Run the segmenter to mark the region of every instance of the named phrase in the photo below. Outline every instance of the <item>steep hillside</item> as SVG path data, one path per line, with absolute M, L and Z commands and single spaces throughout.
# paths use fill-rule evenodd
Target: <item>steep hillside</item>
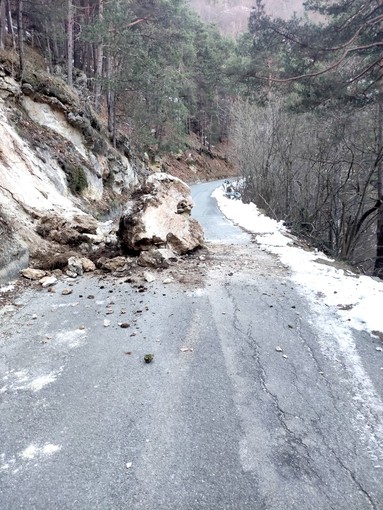
M 0 258 L 0 275 L 25 264 L 29 256 L 52 251 L 52 242 L 47 241 L 41 227 L 48 215 L 62 226 L 58 231 L 55 247 L 56 251 L 63 251 L 63 245 L 78 245 L 87 239 L 83 236 L 97 233 L 97 219 L 108 213 L 115 205 L 124 201 L 145 171 L 143 163 L 133 157 L 127 138 L 119 136 L 117 149 L 113 146 L 101 121 L 86 102 L 80 100 L 79 96 L 61 80 L 29 66 L 22 84 L 16 80 L 14 72 L 16 64 L 13 54 L 3 52 L 0 56 L 0 221 L 1 235 Z M 68 234 L 71 230 L 74 235 L 69 239 Z
M 255 4 L 255 0 L 190 0 L 191 5 L 197 12 L 205 22 L 218 24 L 217 25 L 223 33 L 234 36 L 241 32 L 246 31 L 249 17 L 252 8 Z M 295 12 L 299 14 L 303 13 L 303 0 L 265 0 L 266 11 L 271 15 L 286 18 L 291 17 Z
M 47 73 L 37 66 L 28 65 L 22 83 L 16 79 L 17 60 L 13 52 L 1 52 L 0 60 L 0 281 L 16 273 L 31 260 L 39 267 L 49 265 L 53 255 L 60 265 L 60 256 L 74 250 L 93 259 L 106 252 L 110 254 L 116 253 L 118 215 L 123 209 L 140 182 L 153 172 L 168 172 L 189 182 L 204 179 L 223 178 L 236 172 L 227 162 L 225 149 L 221 147 L 202 148 L 197 138 L 190 137 L 188 148 L 175 154 L 161 155 L 154 153 L 135 156 L 126 137 L 119 132 L 114 146 L 102 118 L 97 115 L 87 101 L 81 99 L 81 76 L 74 88 L 68 87 L 62 79 Z M 100 222 L 116 216 L 116 224 Z

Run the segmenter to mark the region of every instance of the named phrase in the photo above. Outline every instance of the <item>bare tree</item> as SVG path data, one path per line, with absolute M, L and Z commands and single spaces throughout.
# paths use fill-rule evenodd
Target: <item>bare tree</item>
M 17 23 L 18 31 L 18 48 L 19 54 L 20 76 L 22 81 L 25 67 L 25 60 L 24 39 L 23 16 L 23 0 L 18 0 L 17 5 L 17 15 L 18 25 Z
M 307 237 L 317 246 L 331 254 L 355 263 L 370 258 L 369 271 L 373 269 L 371 262 L 374 258 L 374 236 L 373 231 L 382 200 L 376 196 L 376 184 L 382 159 L 382 145 L 374 133 L 377 127 L 373 107 L 350 113 L 340 111 L 322 116 L 309 113 L 300 114 L 288 112 L 282 99 L 270 102 L 265 108 L 238 101 L 233 109 L 232 135 L 236 148 L 235 154 L 246 183 L 244 193 L 245 198 L 252 200 L 269 214 L 279 220 L 283 220 L 295 231 Z
M 0 0 L 0 49 L 3 49 L 5 46 L 6 24 L 6 7 L 5 0 Z
M 74 20 L 73 11 L 73 0 L 67 0 L 67 79 L 68 85 L 73 86 L 73 68 L 74 50 L 73 27 Z
M 101 33 L 100 35 L 100 39 L 96 47 L 96 59 L 95 82 L 95 107 L 97 111 L 100 107 L 101 94 L 102 86 L 102 77 L 103 69 L 104 49 L 103 38 Z M 104 5 L 104 0 L 98 0 L 98 14 L 100 25 L 103 21 Z

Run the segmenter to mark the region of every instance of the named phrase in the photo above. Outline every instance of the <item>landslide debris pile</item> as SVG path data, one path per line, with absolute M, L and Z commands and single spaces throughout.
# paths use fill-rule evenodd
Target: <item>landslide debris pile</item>
M 15 63 L 11 54 L 0 51 L 0 281 L 6 281 L 28 265 L 33 269 L 45 271 L 65 271 L 71 276 L 94 266 L 107 271 L 129 267 L 131 258 L 143 265 L 165 266 L 173 256 L 183 254 L 201 245 L 203 241 L 202 228 L 190 216 L 192 205 L 189 188 L 178 179 L 163 173 L 151 174 L 147 165 L 133 154 L 127 138 L 122 134 L 117 137 L 116 146 L 112 143 L 107 130 L 90 105 L 58 78 L 28 67 L 21 84 L 14 75 Z M 77 260 L 77 272 L 68 261 Z
M 203 230 L 197 221 L 191 217 L 192 203 L 189 187 L 178 178 L 162 173 L 150 175 L 132 195 L 118 222 L 111 220 L 101 223 L 88 216 L 74 216 L 71 221 L 65 220 L 53 214 L 44 216 L 39 221 L 35 230 L 46 241 L 62 249 L 55 252 L 36 251 L 32 266 L 22 270 L 21 274 L 27 279 L 39 282 L 44 288 L 53 286 L 62 275 L 74 279 L 86 272 L 101 271 L 121 277 L 133 277 L 137 269 L 163 270 L 178 262 L 180 256 L 190 253 L 203 246 Z M 149 283 L 157 278 L 153 273 L 143 272 L 143 278 Z M 72 249 L 66 250 L 69 245 Z

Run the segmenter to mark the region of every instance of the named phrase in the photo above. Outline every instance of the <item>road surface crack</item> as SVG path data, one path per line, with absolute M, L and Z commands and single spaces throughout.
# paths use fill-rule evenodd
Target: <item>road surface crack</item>
M 335 451 L 330 445 L 326 443 L 324 437 L 322 437 L 322 441 L 345 472 L 349 475 L 353 482 L 361 493 L 364 494 L 370 505 L 374 510 L 379 510 L 372 498 L 368 492 L 357 479 L 355 474 L 343 461 Z

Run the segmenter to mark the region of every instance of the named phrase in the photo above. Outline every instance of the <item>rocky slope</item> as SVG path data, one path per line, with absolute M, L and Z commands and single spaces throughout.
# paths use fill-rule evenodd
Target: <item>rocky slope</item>
M 82 85 L 86 77 L 79 75 L 77 81 L 77 91 L 68 88 L 63 80 L 28 66 L 22 84 L 15 77 L 17 62 L 11 53 L 0 53 L 0 281 L 5 281 L 28 265 L 45 270 L 58 270 L 68 266 L 68 259 L 75 257 L 93 261 L 105 266 L 105 258 L 124 255 L 122 238 L 126 242 L 127 233 L 118 229 L 119 218 L 124 210 L 137 210 L 136 227 L 142 235 L 161 242 L 149 242 L 145 248 L 167 248 L 166 232 L 157 237 L 151 224 L 146 226 L 139 213 L 145 211 L 149 203 L 157 209 L 152 215 L 162 218 L 173 228 L 172 239 L 184 246 L 178 252 L 183 253 L 202 244 L 202 233 L 190 219 L 190 208 L 179 213 L 184 199 L 188 203 L 188 187 L 165 175 L 172 174 L 189 182 L 204 179 L 224 177 L 236 172 L 228 163 L 224 149 L 201 147 L 196 138 L 191 138 L 187 151 L 161 157 L 144 154 L 141 159 L 134 155 L 127 138 L 120 134 L 115 148 L 111 142 L 102 120 L 93 110 L 87 100 L 81 99 Z M 166 212 L 166 204 L 175 204 L 172 211 Z M 158 184 L 153 187 L 150 178 Z M 183 196 L 178 192 L 181 186 Z M 162 188 L 160 194 L 157 185 Z
M 14 78 L 15 63 L 13 54 L 1 53 L 0 58 L 0 218 L 1 236 L 0 259 L 0 277 L 26 263 L 29 256 L 34 256 L 39 252 L 50 251 L 53 247 L 44 238 L 38 228 L 44 217 L 53 214 L 64 223 L 73 224 L 75 230 L 80 234 L 87 232 L 94 215 L 101 215 L 108 212 L 114 203 L 123 199 L 137 182 L 144 169 L 143 165 L 133 158 L 127 140 L 121 137 L 118 148 L 113 147 L 100 121 L 90 107 L 60 80 L 42 72 L 28 67 L 22 84 Z

